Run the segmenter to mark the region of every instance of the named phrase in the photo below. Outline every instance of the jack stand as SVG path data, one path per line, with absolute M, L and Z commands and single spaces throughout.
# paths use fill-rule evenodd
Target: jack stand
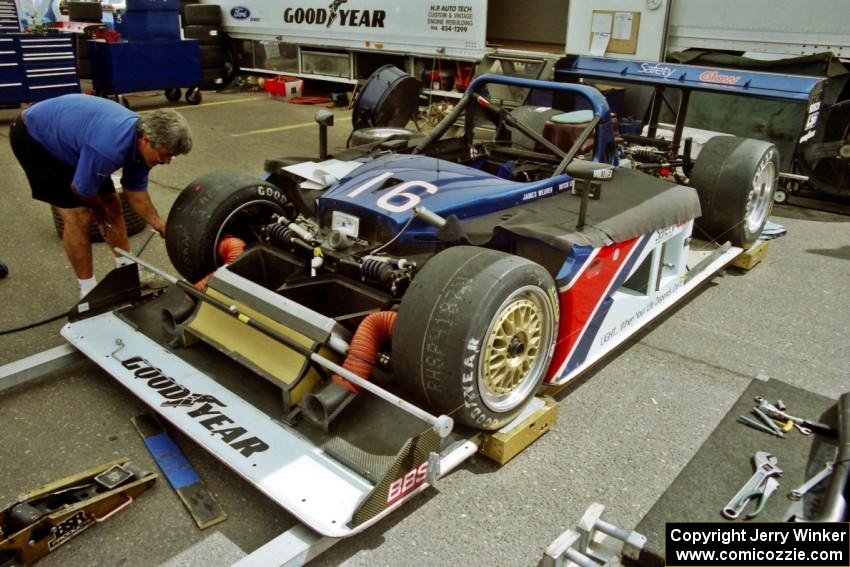
M 577 544 L 581 543 L 581 535 L 574 530 L 568 529 L 548 546 L 540 563 L 540 567 L 601 567 L 588 556 L 573 548 Z

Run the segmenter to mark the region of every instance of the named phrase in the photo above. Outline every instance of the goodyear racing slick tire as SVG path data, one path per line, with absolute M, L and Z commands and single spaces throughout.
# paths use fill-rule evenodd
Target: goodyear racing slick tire
M 774 145 L 760 140 L 730 136 L 717 136 L 710 139 L 703 146 L 691 172 L 690 183 L 698 192 L 703 215 L 696 220 L 695 236 L 721 242 L 729 241 L 734 245 L 747 249 L 754 244 L 760 235 L 770 214 L 774 195 L 778 186 L 779 162 L 778 151 Z
M 402 300 L 392 342 L 393 366 L 401 387 L 439 412 L 450 415 L 456 422 L 487 430 L 497 429 L 516 416 L 531 398 L 544 378 L 552 356 L 557 330 L 557 296 L 553 279 L 543 267 L 529 260 L 498 251 L 468 246 L 458 246 L 447 249 L 429 260 L 416 276 Z
M 252 227 L 273 222 L 272 215 L 277 214 L 293 218 L 294 209 L 280 189 L 269 183 L 242 173 L 221 171 L 207 174 L 191 182 L 180 194 L 169 212 L 166 229 L 166 247 L 169 258 L 180 274 L 188 280 L 194 282 L 204 277 L 221 264 L 216 251 L 220 239 L 227 234 L 238 237 L 247 242 L 256 240 Z

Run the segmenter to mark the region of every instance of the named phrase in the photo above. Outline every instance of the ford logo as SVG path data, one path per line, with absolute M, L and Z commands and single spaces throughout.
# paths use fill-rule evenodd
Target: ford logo
M 247 7 L 237 6 L 231 9 L 230 13 L 233 18 L 242 20 L 243 19 L 248 19 L 251 15 L 250 11 Z

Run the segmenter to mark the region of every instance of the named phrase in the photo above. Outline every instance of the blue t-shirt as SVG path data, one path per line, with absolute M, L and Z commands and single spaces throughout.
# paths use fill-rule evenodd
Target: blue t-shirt
M 95 195 L 105 177 L 122 168 L 121 186 L 127 190 L 147 190 L 149 168 L 143 161 L 136 148 L 137 137 L 136 126 L 138 115 L 115 102 L 100 97 L 78 94 L 70 94 L 39 102 L 25 111 L 25 125 L 30 135 L 47 149 L 53 156 L 75 168 L 73 182 L 77 192 L 86 197 Z

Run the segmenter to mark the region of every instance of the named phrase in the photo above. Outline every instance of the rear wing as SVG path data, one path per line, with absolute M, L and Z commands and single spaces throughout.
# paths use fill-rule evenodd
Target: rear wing
M 721 68 L 686 65 L 682 64 L 632 61 L 585 56 L 568 56 L 558 61 L 555 68 L 555 76 L 558 81 L 571 82 L 580 78 L 605 81 L 612 81 L 691 90 L 724 93 L 805 103 L 819 101 L 823 86 L 824 78 L 800 76 Z
M 577 82 L 581 79 L 594 81 L 631 84 L 654 88 L 657 94 L 662 93 L 669 87 L 682 93 L 676 116 L 676 122 L 672 143 L 673 147 L 679 147 L 690 95 L 694 91 L 724 94 L 792 103 L 804 105 L 799 124 L 788 136 L 785 143 L 775 140 L 782 153 L 790 149 L 789 156 L 815 142 L 816 133 L 821 116 L 825 78 L 797 75 L 791 75 L 744 70 L 659 62 L 644 62 L 585 56 L 567 56 L 557 62 L 555 68 L 555 79 L 560 82 Z M 661 108 L 660 97 L 655 96 L 651 105 L 648 127 L 649 138 L 655 136 Z

